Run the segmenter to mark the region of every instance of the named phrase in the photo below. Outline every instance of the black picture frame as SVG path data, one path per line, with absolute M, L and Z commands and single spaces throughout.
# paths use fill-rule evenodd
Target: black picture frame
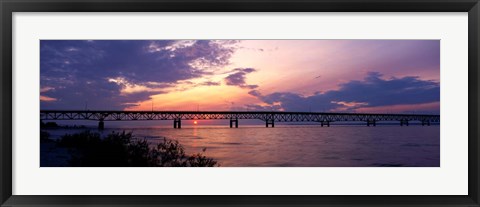
M 479 0 L 348 0 L 231 0 L 227 1 L 217 0 L 88 0 L 81 1 L 74 0 L 0 0 L 1 19 L 0 48 L 1 77 L 0 92 L 0 113 L 1 117 L 0 134 L 0 164 L 1 168 L 0 185 L 0 206 L 114 206 L 118 205 L 127 206 L 272 206 L 276 205 L 287 206 L 412 206 L 480 206 L 479 181 L 479 124 L 478 120 L 479 64 L 479 15 L 480 9 Z M 12 63 L 12 12 L 468 12 L 468 131 L 468 181 L 468 195 L 462 196 L 447 195 L 429 196 L 270 196 L 167 196 L 94 196 L 90 195 L 68 196 L 34 196 L 12 195 Z

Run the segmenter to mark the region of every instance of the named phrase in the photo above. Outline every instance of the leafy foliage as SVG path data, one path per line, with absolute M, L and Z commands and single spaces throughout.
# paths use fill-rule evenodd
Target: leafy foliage
M 44 131 L 40 131 L 40 140 L 43 141 L 49 141 L 50 139 L 49 140 L 50 134 L 48 132 Z
M 183 146 L 177 141 L 170 140 L 165 138 L 159 143 L 155 147 L 151 147 L 146 139 L 139 139 L 133 138 L 132 133 L 118 133 L 113 132 L 103 138 L 97 133 L 87 131 L 75 134 L 68 134 L 62 137 L 58 142 L 58 146 L 72 149 L 73 157 L 69 163 L 73 166 L 98 167 L 191 167 L 209 167 L 218 166 L 216 161 L 205 156 L 201 153 L 190 155 L 186 154 Z

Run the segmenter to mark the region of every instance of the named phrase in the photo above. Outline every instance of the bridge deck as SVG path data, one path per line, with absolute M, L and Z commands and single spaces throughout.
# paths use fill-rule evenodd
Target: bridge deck
M 150 120 L 180 120 L 223 119 L 247 119 L 272 120 L 276 122 L 316 122 L 355 121 L 417 121 L 440 122 L 440 115 L 412 114 L 380 114 L 358 113 L 341 113 L 319 112 L 309 112 L 257 111 L 93 111 L 71 110 L 40 110 L 41 120 L 76 120 L 121 121 Z

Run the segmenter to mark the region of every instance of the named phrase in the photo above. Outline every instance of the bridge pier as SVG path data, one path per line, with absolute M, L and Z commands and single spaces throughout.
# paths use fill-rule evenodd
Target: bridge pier
M 404 119 L 400 120 L 400 126 L 404 126 L 403 125 L 409 126 L 409 121 Z
M 180 118 L 176 118 L 175 120 L 174 118 L 174 128 L 181 128 L 181 119 Z
M 325 124 L 327 127 L 330 127 L 330 121 L 321 121 L 320 124 L 321 122 L 321 126 L 322 128 Z
M 238 118 L 234 118 L 236 119 L 230 119 L 230 128 L 233 128 L 233 123 L 235 123 L 235 128 L 238 128 Z
M 269 125 L 271 125 L 273 129 L 274 125 L 274 119 L 266 119 L 266 126 L 268 129 Z
M 99 130 L 103 130 L 104 128 L 104 120 L 102 119 L 100 119 L 98 124 L 98 128 Z
M 426 125 L 429 126 L 430 126 L 430 121 L 428 120 L 422 120 L 422 126 Z
M 373 125 L 371 126 L 376 126 L 376 120 L 367 120 L 367 126 Z

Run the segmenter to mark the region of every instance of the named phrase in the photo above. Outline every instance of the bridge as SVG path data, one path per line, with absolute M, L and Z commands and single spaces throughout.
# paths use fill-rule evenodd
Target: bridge
M 393 121 L 398 122 L 402 126 L 408 126 L 410 122 L 415 122 L 430 126 L 430 123 L 440 123 L 440 115 L 412 114 L 381 114 L 359 113 L 341 113 L 319 112 L 294 112 L 272 111 L 101 111 L 79 110 L 40 110 L 40 120 L 91 120 L 98 121 L 98 129 L 104 129 L 104 121 L 126 121 L 149 120 L 173 120 L 173 128 L 181 128 L 182 124 L 182 120 L 218 120 L 225 119 L 230 121 L 230 128 L 234 127 L 238 129 L 239 119 L 255 119 L 264 121 L 266 127 L 274 127 L 276 122 L 316 122 L 323 126 L 329 127 L 331 122 L 362 122 L 369 126 L 376 126 L 377 122 Z

